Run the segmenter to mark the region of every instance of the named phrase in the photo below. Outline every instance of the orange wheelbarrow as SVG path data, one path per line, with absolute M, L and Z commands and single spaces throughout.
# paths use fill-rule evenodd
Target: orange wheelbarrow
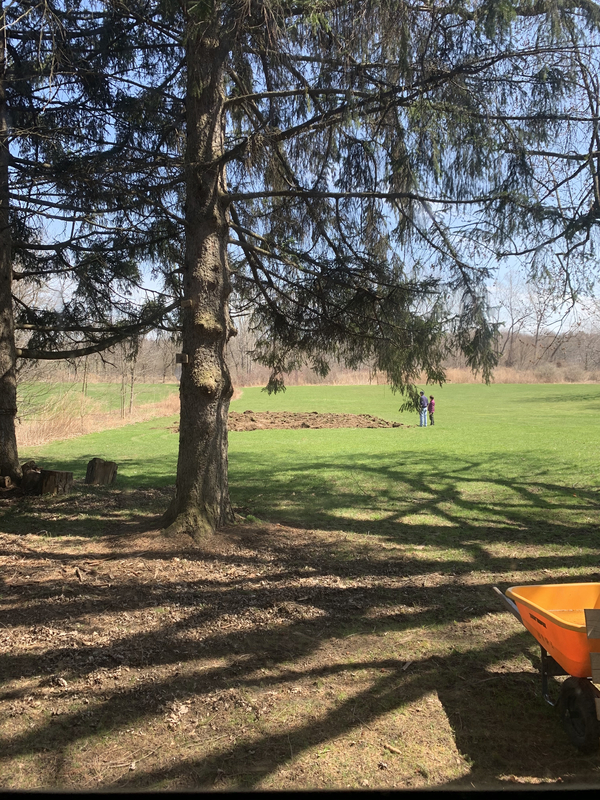
M 504 594 L 495 586 L 494 591 L 500 596 L 508 610 L 515 615 L 540 644 L 541 656 L 542 696 L 547 703 L 558 708 L 562 722 L 571 741 L 581 752 L 592 753 L 598 750 L 600 734 L 600 690 L 593 684 L 600 683 L 600 583 L 575 583 L 520 586 L 508 588 Z M 548 676 L 570 675 L 561 685 L 560 695 L 555 702 L 550 698 L 548 687 Z

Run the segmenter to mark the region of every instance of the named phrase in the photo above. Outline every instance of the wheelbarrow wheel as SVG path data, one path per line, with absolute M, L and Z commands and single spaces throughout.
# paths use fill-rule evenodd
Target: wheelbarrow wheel
M 595 695 L 590 681 L 584 678 L 571 677 L 563 682 L 558 707 L 563 725 L 572 744 L 582 752 L 587 754 L 597 752 L 599 745 L 600 731 L 596 712 Z

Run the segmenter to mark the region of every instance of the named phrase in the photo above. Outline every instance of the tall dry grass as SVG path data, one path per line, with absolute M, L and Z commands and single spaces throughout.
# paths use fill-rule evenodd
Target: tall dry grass
M 285 382 L 287 386 L 322 385 L 371 385 L 387 384 L 387 378 L 381 373 L 374 373 L 368 369 L 352 370 L 334 367 L 324 379 L 308 368 L 293 371 L 285 376 Z M 233 380 L 235 385 L 245 387 L 264 387 L 268 383 L 270 371 L 259 365 L 250 372 L 233 372 Z
M 551 363 L 545 363 L 534 369 L 517 369 L 509 367 L 497 367 L 493 376 L 492 383 L 505 384 L 573 383 L 595 383 L 600 381 L 600 370 L 586 371 L 574 365 L 567 366 L 560 368 Z M 455 383 L 481 383 L 481 376 L 476 376 L 467 368 L 449 368 L 446 373 L 448 382 Z
M 116 428 L 138 422 L 179 413 L 179 395 L 172 395 L 160 402 L 132 407 L 131 414 L 127 412 L 122 419 L 118 413 L 100 411 L 96 403 L 83 395 L 76 397 L 68 394 L 57 400 L 47 401 L 36 412 L 35 417 L 18 421 L 16 429 L 18 447 L 34 446 L 44 444 L 51 441 L 73 438 L 86 434 Z
M 505 384 L 574 383 L 600 383 L 600 370 L 586 371 L 575 365 L 559 367 L 551 363 L 542 363 L 535 369 L 517 369 L 509 367 L 497 367 L 493 376 L 492 383 Z M 310 370 L 306 369 L 290 373 L 286 378 L 286 385 L 291 386 L 316 385 L 374 385 L 387 384 L 387 378 L 381 373 L 374 373 L 367 369 L 353 371 L 335 368 L 324 380 Z M 445 370 L 448 383 L 467 384 L 481 383 L 481 375 L 474 375 L 468 367 L 452 367 Z M 235 376 L 237 385 L 250 387 L 265 386 L 268 381 L 268 370 L 260 368 L 248 373 Z M 426 376 L 423 372 L 419 377 L 417 384 L 426 384 Z

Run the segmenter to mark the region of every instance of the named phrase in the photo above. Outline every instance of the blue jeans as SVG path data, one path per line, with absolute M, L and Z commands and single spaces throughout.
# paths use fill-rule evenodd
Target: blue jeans
M 420 426 L 422 426 L 426 427 L 427 425 L 427 408 L 425 407 L 420 410 Z

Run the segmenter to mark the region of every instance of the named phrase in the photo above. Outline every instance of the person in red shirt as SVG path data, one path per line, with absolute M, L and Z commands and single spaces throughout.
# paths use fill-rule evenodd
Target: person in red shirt
M 435 403 L 434 396 L 431 395 L 429 401 L 427 408 L 428 412 L 429 412 L 430 424 L 434 426 L 434 419 Z

